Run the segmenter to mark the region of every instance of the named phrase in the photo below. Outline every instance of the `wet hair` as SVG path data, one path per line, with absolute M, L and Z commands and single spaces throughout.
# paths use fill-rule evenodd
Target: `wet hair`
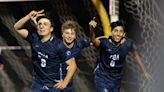
M 79 30 L 79 26 L 77 22 L 72 20 L 67 20 L 67 21 L 63 23 L 61 29 L 62 33 L 63 33 L 65 29 L 72 29 L 73 30 L 77 33 Z
M 112 30 L 116 27 L 118 26 L 122 26 L 125 33 L 125 26 L 124 21 L 115 21 L 117 22 L 112 22 L 111 25 L 111 30 Z

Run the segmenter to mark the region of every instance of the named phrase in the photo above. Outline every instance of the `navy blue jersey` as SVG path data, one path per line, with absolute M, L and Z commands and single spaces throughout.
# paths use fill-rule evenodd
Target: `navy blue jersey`
M 72 53 L 71 54 L 75 59 L 77 62 L 78 55 L 79 55 L 81 50 L 86 47 L 89 47 L 90 45 L 90 41 L 86 39 L 82 39 L 84 40 L 75 40 L 74 43 L 73 47 L 71 48 L 66 47 L 64 44 L 64 42 L 61 46 L 64 50 L 65 52 L 65 49 L 67 53 L 70 52 L 68 53 Z M 66 74 L 67 70 L 65 69 L 67 69 L 67 65 L 64 63 L 62 66 L 63 74 L 63 78 Z
M 90 45 L 90 41 L 86 39 L 82 39 L 84 40 L 76 40 L 75 39 L 74 44 L 72 48 L 68 48 L 65 46 L 67 50 L 71 51 L 71 53 L 73 56 L 74 58 L 75 56 L 76 61 L 80 52 L 83 48 L 91 46 Z
M 100 50 L 99 55 L 97 61 L 97 68 L 99 68 L 99 70 L 103 73 L 104 73 L 113 78 L 120 78 L 121 76 L 121 74 L 123 66 L 126 56 L 127 55 L 129 51 L 134 51 L 134 49 L 131 41 L 127 38 L 126 37 L 126 41 L 123 44 L 115 45 L 110 42 L 108 38 L 102 38 L 104 39 L 100 39 L 100 47 L 99 45 Z
M 62 63 L 71 58 L 72 57 L 71 54 L 67 53 L 63 53 L 65 52 L 60 46 L 62 43 L 62 41 L 54 37 L 52 37 L 46 42 L 42 42 L 38 35 L 34 33 L 29 33 L 26 39 L 28 41 L 31 43 L 32 54 L 32 58 L 34 67 L 33 76 L 40 79 L 43 83 L 52 84 L 54 84 L 54 80 L 59 80 L 60 78 L 60 70 L 59 72 L 60 67 L 60 63 Z

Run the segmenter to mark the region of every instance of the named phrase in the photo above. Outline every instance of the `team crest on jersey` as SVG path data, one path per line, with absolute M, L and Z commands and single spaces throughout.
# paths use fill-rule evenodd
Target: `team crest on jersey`
M 69 51 L 66 51 L 66 55 L 69 56 L 71 55 L 71 51 L 67 50 Z
M 87 42 L 87 39 L 84 39 L 85 42 Z
M 113 51 L 109 48 L 109 49 L 106 50 L 109 52 Z

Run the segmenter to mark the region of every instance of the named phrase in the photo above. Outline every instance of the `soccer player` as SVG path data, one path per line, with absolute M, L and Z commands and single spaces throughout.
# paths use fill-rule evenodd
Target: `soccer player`
M 81 50 L 86 47 L 90 46 L 90 41 L 87 39 L 82 39 L 78 40 L 76 39 L 77 33 L 79 30 L 78 23 L 72 20 L 67 20 L 67 21 L 63 23 L 61 29 L 62 33 L 63 43 L 62 48 L 70 52 L 74 57 L 77 63 L 78 59 L 77 61 L 78 55 L 79 55 Z M 70 67 L 65 64 L 62 64 L 62 69 L 65 71 L 68 71 L 66 70 Z M 64 73 L 61 75 L 65 76 L 66 73 L 62 72 Z
M 76 60 L 81 50 L 86 47 L 90 46 L 90 40 L 88 39 L 82 39 L 78 40 L 76 39 L 78 31 L 79 31 L 78 23 L 72 20 L 68 20 L 62 24 L 62 28 L 61 28 L 63 40 L 63 44 L 64 44 L 67 49 L 68 47 L 68 50 L 70 50 L 72 54 L 75 58 Z
M 129 50 L 131 52 L 134 58 L 140 66 L 144 73 L 146 78 L 151 78 L 151 76 L 147 72 L 138 54 L 134 48 L 132 43 L 130 39 L 129 39 L 125 36 L 126 34 L 125 30 L 124 25 L 121 21 L 112 22 L 111 25 L 111 30 L 112 28 L 111 34 L 112 35 L 107 38 L 96 39 L 95 36 L 95 31 L 97 26 L 97 22 L 94 19 L 89 22 L 89 24 L 91 33 L 90 35 L 92 43 L 93 41 L 94 46 L 98 47 L 100 49 L 98 59 L 97 57 L 97 62 L 95 70 L 95 81 L 97 92 L 120 92 L 120 86 L 122 74 L 122 69 L 124 65 L 123 65 L 127 54 L 128 54 Z
M 32 83 L 31 90 L 31 92 L 62 92 L 71 92 L 68 84 L 72 78 L 77 66 L 76 65 L 75 61 L 71 54 L 71 53 L 64 51 L 60 46 L 62 42 L 62 41 L 56 38 L 55 37 L 52 33 L 53 32 L 53 28 L 52 23 L 50 19 L 44 16 L 44 10 L 38 11 L 33 10 L 28 14 L 17 22 L 16 22 L 14 26 L 16 31 L 18 32 L 18 34 L 28 41 L 31 45 L 33 66 L 34 66 Z M 23 28 L 24 25 L 30 20 L 32 20 L 37 17 L 37 32 L 33 32 L 28 30 L 27 28 Z M 66 63 L 68 66 L 69 67 L 67 71 L 66 75 L 63 80 L 60 80 L 60 63 Z

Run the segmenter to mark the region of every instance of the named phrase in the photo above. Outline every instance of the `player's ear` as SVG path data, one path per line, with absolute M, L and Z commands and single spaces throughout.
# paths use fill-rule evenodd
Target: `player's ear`
M 62 37 L 64 37 L 64 34 L 63 36 L 64 32 L 62 30 Z
M 127 36 L 126 35 L 126 32 L 124 32 L 123 37 Z
M 62 39 L 64 37 L 62 33 Z
M 51 26 L 50 31 L 53 32 L 54 28 L 52 27 Z
M 75 32 L 75 40 L 77 37 L 77 32 Z

